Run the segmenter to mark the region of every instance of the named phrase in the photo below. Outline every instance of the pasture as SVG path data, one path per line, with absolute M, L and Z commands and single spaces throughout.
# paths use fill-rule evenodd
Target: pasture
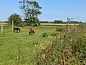
M 42 33 L 47 32 L 45 33 L 49 33 L 48 35 L 53 32 L 55 32 L 55 26 L 53 27 L 54 26 L 47 27 L 49 26 L 43 26 L 33 27 L 35 31 L 35 34 L 31 35 L 29 35 L 28 28 L 30 27 L 25 26 L 27 27 L 20 27 L 21 30 L 20 33 L 12 33 L 11 30 L 11 26 L 7 25 L 5 27 L 4 25 L 4 30 L 3 34 L 0 34 L 0 65 L 36 65 L 36 59 L 37 61 L 36 57 L 37 55 L 43 47 L 44 46 L 48 44 L 52 39 L 52 36 L 44 37 L 42 37 Z
M 64 25 L 60 26 L 54 25 L 53 26 L 47 25 L 49 26 L 45 25 L 37 26 L 38 27 L 33 27 L 34 31 L 35 29 L 35 34 L 29 35 L 28 28 L 31 28 L 27 26 L 23 27 L 18 27 L 22 30 L 18 33 L 12 33 L 11 29 L 11 25 L 7 25 L 5 26 L 4 27 L 4 31 L 2 35 L 0 32 L 0 65 L 47 65 L 45 64 L 50 65 L 64 65 L 64 63 L 69 65 L 80 65 L 78 64 L 82 65 L 86 64 L 86 50 L 85 52 L 86 48 L 86 25 L 82 25 L 74 26 L 76 25 L 68 26 L 68 27 Z M 41 36 L 45 33 L 48 35 L 45 37 Z M 65 57 L 66 59 L 66 60 L 64 59 Z M 66 32 L 65 30 L 66 28 Z M 77 54 L 78 52 L 78 56 Z

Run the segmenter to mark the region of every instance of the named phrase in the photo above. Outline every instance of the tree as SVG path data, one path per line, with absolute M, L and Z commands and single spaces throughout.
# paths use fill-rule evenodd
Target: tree
M 25 16 L 25 18 L 24 18 L 27 23 L 32 24 L 39 24 L 39 22 L 38 15 L 41 14 L 40 8 L 41 10 L 41 8 L 38 3 L 39 2 L 26 0 L 22 0 L 18 2 L 22 3 L 21 4 L 20 9 L 22 9 Z
M 54 20 L 54 23 L 63 23 L 63 21 L 61 20 Z
M 17 14 L 16 13 L 9 16 L 11 17 L 8 18 L 8 22 L 12 24 L 12 20 L 14 22 L 14 26 L 15 24 L 16 26 L 20 24 L 22 21 L 21 17 Z

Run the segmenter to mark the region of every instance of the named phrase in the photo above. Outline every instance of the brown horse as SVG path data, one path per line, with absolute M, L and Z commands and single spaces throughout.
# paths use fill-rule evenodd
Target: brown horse
M 34 33 L 35 33 L 34 29 L 30 28 L 29 30 L 29 34 Z

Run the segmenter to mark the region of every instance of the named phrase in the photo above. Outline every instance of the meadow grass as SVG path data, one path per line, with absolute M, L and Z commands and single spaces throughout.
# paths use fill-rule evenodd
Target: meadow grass
M 37 65 L 37 62 L 41 63 L 38 65 L 46 65 L 44 64 L 51 65 L 49 64 L 56 65 L 65 65 L 61 63 L 63 63 L 65 59 L 62 58 L 65 57 L 69 57 L 65 63 L 67 62 L 68 65 L 77 65 L 81 64 L 81 65 L 86 63 L 85 58 L 86 60 L 86 54 L 85 56 L 86 52 L 85 53 L 86 45 L 86 25 L 70 26 L 43 26 L 45 25 L 41 26 L 33 27 L 34 31 L 35 29 L 35 34 L 31 35 L 29 35 L 28 31 L 29 27 L 28 26 L 24 27 L 18 27 L 22 30 L 18 33 L 12 33 L 11 30 L 11 26 L 7 25 L 8 26 L 4 26 L 4 31 L 2 35 L 0 32 L 0 65 Z M 45 33 L 49 36 L 47 37 L 42 37 L 43 33 Z M 46 59 L 42 58 L 42 56 L 43 52 L 46 56 Z M 65 52 L 69 52 L 68 53 L 68 55 L 65 55 Z M 76 56 L 75 56 L 78 52 L 79 54 Z M 80 58 L 85 57 L 82 59 Z M 80 52 L 78 50 L 79 48 Z M 46 51 L 49 50 L 49 52 Z M 84 60 L 83 61 L 83 62 L 80 61 Z M 66 51 L 65 50 L 66 48 Z M 42 51 L 43 50 L 45 51 Z
M 36 33 L 32 35 L 29 35 L 28 30 L 29 27 L 28 26 L 24 27 L 20 27 L 21 31 L 18 33 L 12 33 L 11 30 L 11 26 L 7 25 L 8 26 L 4 26 L 4 31 L 2 35 L 0 32 L 0 65 L 36 65 L 36 59 L 37 61 L 36 57 L 38 53 L 39 53 L 41 48 L 41 44 L 43 45 L 47 45 L 49 42 L 50 40 L 51 42 L 52 36 L 44 37 L 42 37 L 42 33 L 47 32 L 45 33 L 49 33 L 48 35 L 53 32 L 55 32 L 55 28 L 57 27 L 53 26 L 55 27 L 51 26 L 43 26 L 33 27 Z

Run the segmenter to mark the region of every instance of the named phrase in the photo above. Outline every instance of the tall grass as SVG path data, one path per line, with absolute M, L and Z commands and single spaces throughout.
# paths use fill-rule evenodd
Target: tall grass
M 56 35 L 53 42 L 52 41 L 52 45 L 50 47 L 48 46 L 42 51 L 38 54 L 38 60 L 37 65 L 86 65 L 86 50 L 85 52 L 86 48 L 86 26 L 85 25 L 82 25 L 78 26 L 71 26 L 73 27 L 69 26 L 67 27 L 65 31 L 60 31 L 59 35 Z M 46 52 L 47 49 L 48 52 Z

